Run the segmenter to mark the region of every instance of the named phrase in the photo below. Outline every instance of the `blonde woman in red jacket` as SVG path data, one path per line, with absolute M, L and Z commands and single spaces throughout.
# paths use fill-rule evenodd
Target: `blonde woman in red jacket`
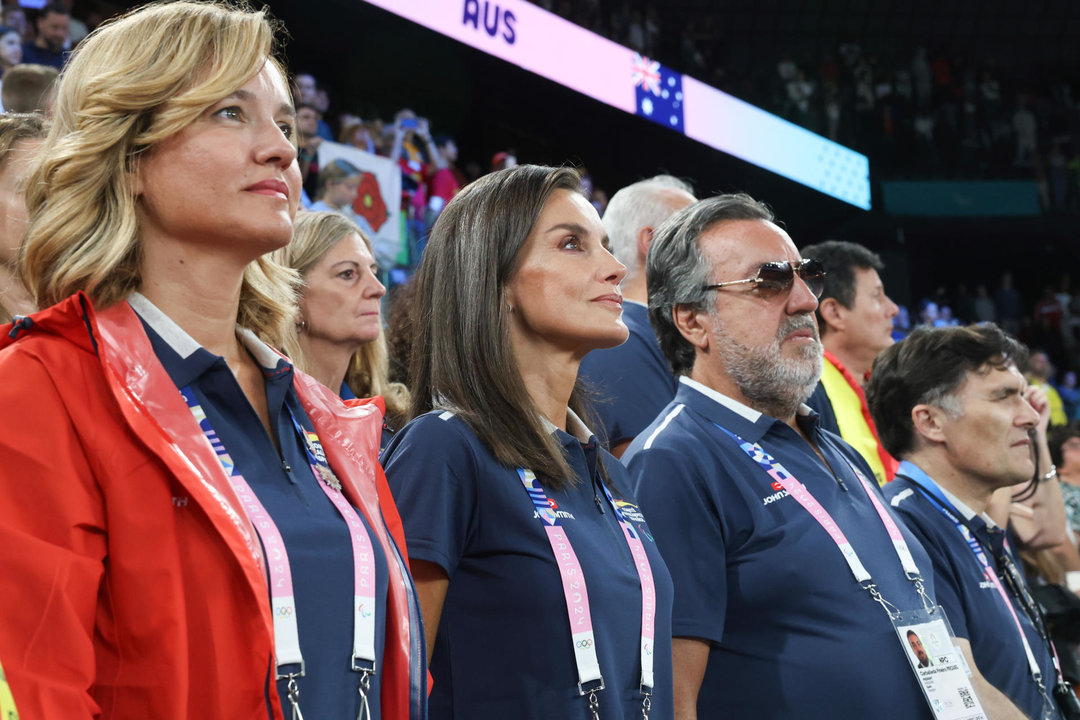
M 3 327 L 0 360 L 0 574 L 9 590 L 0 601 L 0 653 L 21 718 L 200 720 L 363 717 L 422 720 L 427 710 L 422 633 L 398 517 L 376 459 L 382 414 L 375 405 L 343 403 L 270 349 L 291 317 L 296 276 L 263 256 L 289 242 L 300 193 L 292 105 L 282 67 L 273 59 L 275 27 L 263 14 L 179 1 L 142 8 L 96 31 L 73 54 L 59 86 L 55 122 L 29 180 L 30 225 L 20 261 L 23 275 L 42 312 Z

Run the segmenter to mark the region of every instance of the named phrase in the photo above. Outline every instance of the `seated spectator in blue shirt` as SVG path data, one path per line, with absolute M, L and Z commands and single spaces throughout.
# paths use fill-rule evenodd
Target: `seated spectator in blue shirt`
M 362 177 L 362 171 L 346 160 L 336 159 L 319 170 L 316 194 L 312 205 L 308 209 L 313 212 L 332 211 L 342 215 L 358 226 L 369 239 L 375 236 L 375 232 L 368 221 L 354 211 L 353 204 L 357 197 Z M 389 258 L 375 258 L 383 269 L 391 267 Z
M 629 341 L 617 347 L 592 351 L 582 361 L 581 374 L 597 394 L 596 412 L 612 453 L 619 458 L 637 434 L 645 428 L 674 395 L 677 383 L 660 349 L 648 320 L 646 302 L 645 259 L 656 229 L 675 212 L 695 201 L 691 186 L 672 176 L 662 175 L 635 183 L 620 190 L 613 196 L 603 216 L 603 221 L 613 253 L 628 269 L 622 284 L 624 304 L 624 320 L 629 330 Z
M 384 423 L 384 444 L 389 439 L 388 428 L 398 428 L 407 410 L 408 394 L 404 385 L 388 381 L 389 361 L 380 307 L 385 288 L 380 282 L 370 240 L 354 223 L 337 212 L 299 212 L 294 223 L 293 240 L 280 253 L 279 260 L 299 273 L 303 282 L 296 321 L 286 333 L 284 349 L 297 365 L 328 388 L 338 390 L 343 399 L 382 396 L 388 421 Z
M 58 70 L 62 70 L 67 58 L 67 46 L 69 35 L 70 10 L 61 3 L 50 3 L 40 11 L 35 23 L 36 35 L 34 41 L 23 44 L 23 63 L 45 65 L 54 67 Z
M 525 165 L 487 175 L 467 187 L 448 203 L 435 225 L 416 283 L 411 420 L 382 455 L 391 487 L 401 509 L 432 659 L 431 719 L 490 720 L 593 717 L 604 720 L 673 719 L 670 631 L 671 581 L 629 488 L 626 470 L 598 444 L 578 415 L 584 409 L 576 383 L 579 361 L 588 351 L 626 341 L 618 286 L 625 268 L 607 251 L 599 216 L 580 191 L 580 179 L 574 170 Z
M 908 659 L 909 645 L 897 635 L 888 613 L 875 603 L 849 559 L 853 550 L 886 602 L 907 611 L 932 603 L 932 582 L 907 576 L 900 546 L 889 539 L 895 530 L 910 549 L 910 564 L 930 575 L 930 563 L 915 537 L 901 528 L 887 511 L 864 458 L 837 436 L 822 430 L 805 404 L 822 370 L 822 349 L 813 313 L 824 284 L 821 265 L 801 258 L 789 235 L 776 225 L 768 208 L 745 195 L 720 195 L 684 208 L 659 229 L 646 259 L 650 318 L 663 351 L 681 381 L 676 396 L 624 454 L 642 506 L 674 581 L 673 644 L 677 718 L 757 718 L 929 720 L 933 716 Z M 845 536 L 848 550 L 841 548 L 820 518 L 826 513 Z M 824 514 L 812 514 L 807 494 Z
M 1051 468 L 1046 434 L 1051 408 L 1043 392 L 1028 385 L 1018 369 L 1026 361 L 1027 349 L 995 326 L 989 324 L 969 327 L 920 328 L 880 355 L 874 365 L 867 391 L 868 403 L 885 447 L 901 461 L 897 476 L 884 492 L 929 553 L 934 569 L 936 595 L 965 654 L 984 708 L 995 717 L 1062 718 L 1050 694 L 1062 680 L 1055 668 L 1053 652 L 1039 608 L 1032 600 L 1004 531 L 988 514 L 995 492 L 1030 480 L 1038 467 Z

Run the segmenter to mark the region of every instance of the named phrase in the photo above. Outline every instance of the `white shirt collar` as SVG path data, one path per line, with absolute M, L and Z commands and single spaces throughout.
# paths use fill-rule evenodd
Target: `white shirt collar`
M 593 435 L 592 431 L 588 428 L 575 412 L 567 407 L 567 432 L 582 443 L 587 443 Z M 544 427 L 550 433 L 554 433 L 559 428 L 542 415 L 540 415 Z
M 684 384 L 698 391 L 714 401 L 751 422 L 756 422 L 763 414 L 740 402 L 684 375 L 679 377 L 679 382 Z
M 181 358 L 186 359 L 202 346 L 167 315 L 140 293 L 134 292 L 127 299 L 130 306 Z M 250 352 L 260 366 L 269 369 L 276 369 L 280 356 L 264 343 L 249 329 L 237 327 L 237 333 L 241 341 Z

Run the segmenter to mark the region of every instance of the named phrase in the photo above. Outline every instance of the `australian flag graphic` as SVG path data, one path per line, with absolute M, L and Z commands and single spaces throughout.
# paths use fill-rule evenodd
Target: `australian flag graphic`
M 665 67 L 659 62 L 635 53 L 632 60 L 631 77 L 635 90 L 636 114 L 673 130 L 684 133 L 684 124 L 683 120 L 684 100 L 681 74 Z

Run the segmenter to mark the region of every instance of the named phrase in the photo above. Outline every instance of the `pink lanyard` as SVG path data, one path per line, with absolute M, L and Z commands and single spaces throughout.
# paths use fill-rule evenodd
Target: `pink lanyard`
M 571 626 L 572 640 L 579 680 L 577 689 L 582 696 L 588 695 L 593 720 L 599 719 L 599 705 L 596 693 L 605 688 L 598 661 L 587 590 L 582 568 L 546 493 L 533 472 L 525 469 L 518 469 L 518 475 L 531 500 L 544 528 L 560 571 L 565 601 Z M 656 601 L 655 585 L 651 567 L 644 545 L 613 498 L 607 487 L 603 486 L 604 492 L 615 513 L 634 561 L 642 593 L 640 649 L 642 708 L 644 720 L 648 720 L 651 704 L 651 694 L 654 683 L 653 672 Z
M 264 546 L 267 559 L 274 629 L 276 678 L 288 680 L 288 696 L 294 720 L 302 720 L 299 704 L 299 689 L 296 679 L 305 675 L 305 667 L 300 645 L 291 569 L 285 544 L 278 528 L 245 479 L 240 474 L 190 387 L 184 387 L 180 391 L 200 427 L 208 439 Z M 301 437 L 315 478 L 323 480 L 317 484 L 345 520 L 351 539 L 354 569 L 354 619 L 353 650 L 350 668 L 360 674 L 361 716 L 366 710 L 370 718 L 367 696 L 371 677 L 376 671 L 375 635 L 376 621 L 374 553 L 370 537 L 359 516 L 340 491 L 341 486 L 329 467 L 317 435 L 304 431 L 286 405 L 294 426 Z M 286 671 L 292 665 L 294 672 Z
M 749 443 L 731 431 L 714 423 L 721 430 L 736 442 L 742 450 L 808 512 L 812 515 L 833 540 L 843 555 L 857 583 L 870 594 L 872 598 L 882 606 L 891 618 L 896 617 L 898 608 L 885 600 L 876 587 L 870 574 L 861 562 L 856 552 L 832 517 L 803 484 L 757 443 Z M 933 612 L 935 605 L 926 594 L 921 575 L 899 528 L 877 497 L 866 478 L 849 463 L 850 467 L 859 479 L 886 530 L 906 576 L 914 585 L 928 613 Z

